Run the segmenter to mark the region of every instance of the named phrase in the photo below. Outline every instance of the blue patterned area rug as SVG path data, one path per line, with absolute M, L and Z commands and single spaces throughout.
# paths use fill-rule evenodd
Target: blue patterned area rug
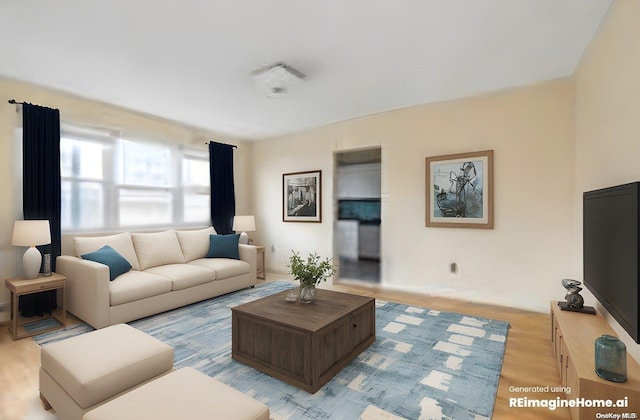
M 273 420 L 294 419 L 484 419 L 492 416 L 509 325 L 505 322 L 437 311 L 376 300 L 376 341 L 315 394 L 310 394 L 231 359 L 231 307 L 290 288 L 290 282 L 272 282 L 129 323 L 174 347 L 176 368 L 191 366 L 269 405 Z M 66 329 L 35 336 L 36 341 L 42 345 L 93 330 L 87 324 L 79 324 Z

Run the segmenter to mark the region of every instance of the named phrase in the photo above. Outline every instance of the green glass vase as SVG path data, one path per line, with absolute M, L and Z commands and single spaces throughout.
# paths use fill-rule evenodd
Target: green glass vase
M 616 382 L 623 382 L 627 380 L 626 345 L 616 337 L 609 335 L 603 335 L 595 340 L 595 369 L 598 376 L 609 381 Z

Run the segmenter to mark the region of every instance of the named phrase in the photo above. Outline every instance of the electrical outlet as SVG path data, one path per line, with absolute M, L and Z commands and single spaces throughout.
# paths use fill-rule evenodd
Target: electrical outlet
M 453 262 L 451 263 L 450 264 L 450 273 L 454 275 L 457 274 L 458 270 L 458 268 L 457 263 Z

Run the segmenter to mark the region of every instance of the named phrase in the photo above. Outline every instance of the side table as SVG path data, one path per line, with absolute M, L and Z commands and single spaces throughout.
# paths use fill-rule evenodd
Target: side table
M 66 321 L 66 306 L 64 289 L 65 285 L 66 277 L 53 272 L 51 276 L 40 276 L 34 279 L 15 278 L 5 279 L 5 285 L 11 292 L 11 322 L 9 329 L 12 333 L 13 339 L 15 340 L 35 335 L 65 327 Z M 22 317 L 19 314 L 18 302 L 20 296 L 49 290 L 61 290 L 61 305 L 48 316 L 32 318 Z M 27 325 L 41 321 L 48 318 L 53 318 L 60 324 L 55 326 L 29 331 L 23 327 Z
M 257 278 L 262 279 L 266 279 L 265 255 L 265 246 L 256 245 L 257 258 L 258 258 L 259 263 L 257 269 L 257 275 L 256 273 Z

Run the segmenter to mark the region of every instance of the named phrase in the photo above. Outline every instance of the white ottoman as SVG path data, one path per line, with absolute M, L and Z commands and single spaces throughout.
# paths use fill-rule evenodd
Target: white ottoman
M 80 419 L 87 411 L 108 400 L 132 388 L 173 370 L 173 349 L 168 345 L 126 324 L 118 324 L 45 346 L 41 349 L 40 388 L 40 395 L 47 409 L 53 407 L 62 420 L 71 420 Z
M 201 420 L 219 419 L 230 420 L 270 420 L 270 414 L 267 406 L 236 390 L 192 368 L 182 368 L 145 384 L 106 403 L 86 413 L 82 419 L 87 420 L 112 420 L 116 419 L 139 420 L 173 420 L 178 419 Z

